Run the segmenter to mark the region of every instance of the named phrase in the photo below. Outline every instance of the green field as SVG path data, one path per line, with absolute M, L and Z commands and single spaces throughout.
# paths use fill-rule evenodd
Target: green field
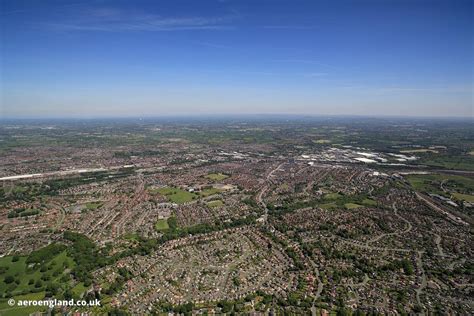
M 338 206 L 334 203 L 326 203 L 318 205 L 320 208 L 325 209 L 332 209 L 337 207 Z
M 88 288 L 83 285 L 85 284 L 81 282 L 77 284 L 71 289 L 72 294 L 73 292 L 74 297 L 80 297 L 87 289 Z
M 201 195 L 201 196 L 206 197 L 210 195 L 216 194 L 221 192 L 222 190 L 215 188 L 208 188 L 206 189 L 205 189 L 198 193 Z
M 363 206 L 355 203 L 346 203 L 344 204 L 345 208 L 349 209 L 353 209 L 362 207 Z
M 50 283 L 64 283 L 60 281 L 61 277 L 66 276 L 65 272 L 66 268 L 72 268 L 74 264 L 73 260 L 67 256 L 66 251 L 63 251 L 52 258 L 48 258 L 41 264 L 34 267 L 29 267 L 26 261 L 28 257 L 18 257 L 14 259 L 14 256 L 9 256 L 0 258 L 0 293 L 9 293 L 13 295 L 23 294 L 40 290 Z M 17 262 L 13 260 L 18 259 Z
M 374 200 L 367 198 L 362 200 L 362 204 L 366 205 L 367 206 L 377 206 L 377 202 Z
M 212 208 L 215 207 L 219 207 L 223 205 L 224 205 L 223 201 L 219 200 L 215 200 L 208 202 L 207 205 Z
M 412 149 L 400 150 L 400 153 L 429 153 L 427 152 L 435 153 L 439 153 L 439 151 L 431 149 L 421 148 L 419 149 Z
M 155 229 L 158 231 L 165 231 L 169 229 L 169 227 L 167 219 L 160 219 L 156 222 L 155 226 Z
M 445 195 L 441 187 L 440 188 L 442 182 L 444 187 L 447 191 L 459 192 L 470 191 L 474 191 L 474 179 L 462 176 L 455 175 L 435 174 L 426 174 L 421 175 L 409 175 L 405 177 L 415 190 Z
M 444 155 L 436 155 L 432 154 L 422 158 L 419 163 L 434 167 L 440 167 L 448 169 L 467 170 L 474 170 L 474 156 L 470 155 L 456 155 L 452 156 Z
M 104 202 L 98 201 L 94 201 L 96 202 L 90 202 L 86 203 L 86 208 L 90 210 L 94 210 L 99 208 L 102 207 L 103 203 Z
M 459 200 L 463 200 L 469 202 L 474 202 L 474 195 L 465 194 L 457 193 L 452 193 L 453 197 L 454 197 Z
M 27 306 L 29 307 L 13 306 L 13 307 L 8 304 L 8 299 L 0 299 L 0 316 L 15 316 L 28 315 L 38 311 L 46 311 L 48 307 L 43 307 Z M 45 296 L 45 292 L 41 290 L 41 292 L 22 295 L 14 296 L 15 301 L 22 300 L 42 300 Z
M 192 201 L 193 200 L 198 198 L 198 195 L 181 189 L 169 187 L 164 187 L 162 188 L 157 189 L 153 189 L 149 190 L 153 193 L 157 193 L 156 192 L 167 197 L 169 201 L 175 203 L 180 204 Z
M 316 140 L 313 140 L 314 143 L 319 144 L 326 144 L 331 143 L 331 141 L 326 139 L 320 139 Z
M 342 195 L 338 193 L 329 193 L 324 195 L 324 199 L 329 200 L 335 200 L 341 197 L 342 197 Z
M 229 177 L 229 176 L 222 173 L 212 173 L 207 175 L 204 177 L 214 181 L 221 181 Z

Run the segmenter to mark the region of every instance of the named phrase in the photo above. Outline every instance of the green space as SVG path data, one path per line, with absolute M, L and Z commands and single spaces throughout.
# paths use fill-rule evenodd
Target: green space
M 338 199 L 342 197 L 342 195 L 338 193 L 327 193 L 329 194 L 325 194 L 323 198 L 327 200 L 334 200 Z
M 212 173 L 207 175 L 204 177 L 214 181 L 221 181 L 229 177 L 228 175 L 221 173 Z
M 346 195 L 342 193 L 327 193 L 321 198 L 301 200 L 297 198 L 288 198 L 284 200 L 283 204 L 276 206 L 272 204 L 266 204 L 269 210 L 269 214 L 272 215 L 280 216 L 286 213 L 299 209 L 310 207 L 318 207 L 324 209 L 352 209 L 366 206 L 373 207 L 378 205 L 377 201 L 366 194 L 358 194 Z M 376 189 L 372 192 L 373 196 L 378 196 L 386 194 L 388 186 Z
M 412 185 L 415 190 L 449 196 L 450 194 L 445 193 L 441 187 L 441 184 L 444 189 L 448 191 L 452 194 L 455 192 L 463 194 L 467 194 L 474 191 L 474 179 L 462 176 L 457 175 L 437 174 L 423 174 L 419 175 L 410 175 L 406 176 L 407 181 Z
M 210 187 L 212 188 L 208 188 L 204 189 L 200 192 L 198 193 L 202 196 L 205 197 L 222 192 L 222 190 L 216 188 Z
M 29 306 L 25 307 L 17 306 L 13 306 L 13 307 L 8 304 L 8 299 L 3 297 L 0 301 L 0 315 L 5 316 L 13 316 L 28 315 L 38 311 L 46 311 L 48 307 Z M 13 296 L 16 302 L 20 300 L 42 300 L 45 296 L 45 291 L 40 291 L 42 292 L 32 293 L 21 295 Z
M 159 219 L 156 223 L 155 225 L 155 229 L 158 231 L 164 231 L 169 229 L 169 227 L 167 219 Z
M 375 200 L 368 198 L 366 198 L 362 200 L 362 204 L 363 204 L 367 206 L 377 206 L 377 202 Z
M 68 273 L 69 269 L 74 267 L 74 261 L 68 256 L 64 245 L 52 244 L 33 252 L 28 256 L 18 256 L 16 255 L 0 258 L 0 292 L 9 297 L 12 295 L 19 295 L 38 292 L 45 290 L 53 293 L 58 291 L 58 289 L 68 284 L 71 280 Z
M 81 297 L 82 294 L 88 289 L 84 284 L 83 282 L 80 282 L 74 286 L 71 290 L 72 293 L 74 297 Z
M 331 141 L 327 139 L 320 139 L 312 141 L 317 144 L 326 144 L 331 143 Z
M 36 215 L 40 213 L 40 210 L 36 209 L 29 209 L 21 208 L 17 208 L 10 211 L 7 216 L 8 218 L 25 217 Z
M 21 186 L 9 187 L 0 187 L 0 202 L 13 201 L 22 201 L 29 202 L 44 198 L 48 196 L 54 196 L 58 195 L 60 190 L 62 190 L 80 185 L 98 182 L 127 177 L 134 172 L 134 168 L 123 168 L 118 170 L 110 171 L 87 172 L 77 176 L 60 179 L 52 179 L 39 183 L 22 183 Z
M 139 235 L 136 233 L 128 233 L 124 235 L 123 234 L 123 239 L 131 241 L 138 241 L 139 239 Z
M 425 153 L 427 154 L 422 154 L 422 158 L 419 163 L 434 167 L 439 167 L 448 169 L 465 170 L 474 170 L 474 155 L 449 155 L 431 154 Z
M 192 201 L 192 200 L 197 199 L 198 195 L 178 188 L 168 187 L 162 187 L 164 188 L 154 189 L 149 190 L 153 193 L 158 193 L 162 195 L 166 196 L 169 201 L 175 203 L 180 204 Z
M 215 200 L 208 202 L 207 205 L 212 208 L 215 207 L 222 207 L 220 206 L 224 205 L 223 201 L 219 200 Z
M 457 193 L 452 193 L 453 197 L 459 200 L 463 200 L 469 202 L 473 202 L 474 204 L 474 195 L 465 194 Z
M 353 209 L 362 207 L 363 206 L 355 203 L 346 203 L 344 204 L 345 208 L 349 209 Z
M 439 151 L 431 149 L 424 148 L 420 148 L 418 149 L 410 149 L 400 150 L 400 153 L 429 153 L 427 152 L 435 153 L 439 153 Z
M 334 203 L 325 203 L 318 205 L 320 208 L 325 209 L 332 209 L 337 207 L 338 206 Z
M 97 201 L 93 202 L 90 202 L 86 203 L 86 208 L 90 210 L 94 210 L 99 208 L 102 207 L 103 203 L 102 201 Z

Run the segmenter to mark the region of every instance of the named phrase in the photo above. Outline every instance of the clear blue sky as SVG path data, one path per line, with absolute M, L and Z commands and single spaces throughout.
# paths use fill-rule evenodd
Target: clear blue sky
M 1 30 L 1 92 L 0 117 L 32 117 L 69 116 L 73 117 L 208 114 L 261 113 L 444 116 L 473 116 L 473 1 L 419 1 L 415 0 L 327 1 L 190 0 L 150 1 L 38 1 L 2 0 L 0 16 Z

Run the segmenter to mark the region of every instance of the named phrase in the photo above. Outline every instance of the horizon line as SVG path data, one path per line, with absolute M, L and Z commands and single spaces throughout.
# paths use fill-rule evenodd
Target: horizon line
M 457 119 L 474 120 L 474 115 L 468 116 L 461 115 L 447 116 L 411 115 L 393 115 L 389 114 L 385 115 L 377 114 L 372 115 L 366 114 L 307 114 L 303 113 L 299 114 L 277 113 L 255 113 L 251 114 L 247 113 L 240 114 L 236 113 L 220 114 L 200 114 L 195 113 L 191 114 L 174 114 L 152 115 L 122 115 L 118 116 L 110 115 L 86 116 L 79 116 L 75 115 L 67 116 L 68 115 L 60 116 L 6 116 L 0 117 L 0 121 L 13 120 L 85 120 L 118 119 L 131 119 L 146 120 L 150 119 L 191 118 L 248 118 L 257 117 L 302 118 L 361 118 L 388 119 L 392 118 L 407 119 L 436 119 L 440 120 L 447 119 Z

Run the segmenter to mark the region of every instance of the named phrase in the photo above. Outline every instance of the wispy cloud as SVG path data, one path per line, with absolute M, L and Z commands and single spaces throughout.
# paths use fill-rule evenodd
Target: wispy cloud
M 363 85 L 350 85 L 342 86 L 340 88 L 351 90 L 355 90 L 364 93 L 377 94 L 381 95 L 388 94 L 409 94 L 413 93 L 414 94 L 421 93 L 425 94 L 452 93 L 472 93 L 474 87 L 467 85 L 441 85 L 419 86 L 397 86 L 395 85 L 391 86 Z
M 0 16 L 4 16 L 16 14 L 21 14 L 35 11 L 38 12 L 38 7 L 32 6 L 28 6 L 28 8 L 9 11 L 4 11 L 0 12 Z M 58 5 L 54 7 L 49 9 L 49 11 L 59 11 L 76 6 L 80 6 L 84 4 L 85 3 L 70 3 L 66 4 Z
M 316 60 L 300 59 L 274 59 L 276 60 L 272 60 L 272 62 L 281 63 L 292 63 L 299 64 L 316 65 L 334 69 L 339 68 Z
M 317 26 L 309 25 L 266 25 L 262 27 L 265 29 L 275 29 L 279 30 L 283 29 L 292 30 L 300 30 L 315 29 L 316 27 Z
M 329 73 L 321 72 L 312 72 L 314 73 L 308 73 L 303 75 L 306 77 L 313 78 L 327 76 L 328 74 Z
M 238 17 L 234 14 L 217 17 L 204 17 L 200 16 L 182 17 L 167 17 L 159 15 L 144 13 L 132 13 L 113 8 L 99 8 L 101 9 L 86 10 L 74 19 L 69 19 L 53 23 L 46 23 L 47 26 L 57 30 L 70 31 L 97 31 L 110 32 L 133 31 L 148 31 L 152 32 L 163 31 L 198 30 L 211 30 L 230 29 L 234 27 L 230 23 Z
M 234 48 L 232 46 L 216 43 L 211 42 L 197 41 L 192 41 L 192 43 L 193 43 L 204 46 L 213 48 L 224 49 L 230 49 Z

